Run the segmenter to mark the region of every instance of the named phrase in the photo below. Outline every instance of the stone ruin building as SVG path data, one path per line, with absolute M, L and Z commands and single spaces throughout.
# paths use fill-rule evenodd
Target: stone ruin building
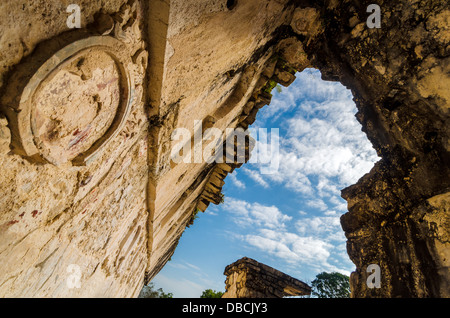
M 225 282 L 226 286 L 226 291 L 221 298 L 281 298 L 289 296 L 306 296 L 311 295 L 311 287 L 305 283 L 264 264 L 258 262 L 250 258 L 244 257 L 226 267 L 224 273 L 227 277 Z

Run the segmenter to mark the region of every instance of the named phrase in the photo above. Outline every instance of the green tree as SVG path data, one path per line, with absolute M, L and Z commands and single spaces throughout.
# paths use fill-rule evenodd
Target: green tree
M 144 286 L 139 295 L 138 298 L 173 298 L 173 294 L 171 293 L 165 293 L 162 288 L 155 290 L 154 284 L 152 283 L 151 283 L 146 286 Z
M 321 298 L 350 298 L 350 288 L 349 277 L 345 275 L 335 272 L 330 273 L 322 272 L 316 276 L 316 279 L 312 281 L 312 295 Z
M 201 298 L 221 298 L 224 293 L 219 291 L 219 292 L 216 291 L 211 289 L 207 289 L 206 291 L 205 289 L 200 297 Z
M 283 92 L 282 91 L 282 88 L 278 83 L 275 87 L 276 91 L 279 93 Z

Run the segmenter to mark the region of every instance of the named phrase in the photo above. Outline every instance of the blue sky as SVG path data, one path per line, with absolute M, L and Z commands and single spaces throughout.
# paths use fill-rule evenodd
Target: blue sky
M 218 206 L 211 205 L 184 233 L 172 259 L 152 281 L 156 287 L 173 293 L 175 297 L 199 297 L 204 289 L 225 290 L 223 268 L 242 257 L 246 256 L 268 265 L 305 282 L 310 283 L 318 273 L 336 271 L 349 275 L 354 266 L 347 256 L 344 235 L 338 218 L 347 211 L 346 203 L 340 196 L 340 190 L 357 182 L 379 159 L 354 116 L 357 111 L 350 91 L 339 83 L 322 81 L 318 70 L 309 69 L 297 74 L 297 80 L 288 88 L 283 88 L 281 93 L 273 92 L 274 96 L 270 105 L 263 108 L 258 114 L 257 121 L 251 126 L 257 128 L 279 128 L 280 149 L 278 153 L 279 167 L 275 174 L 263 174 L 259 163 L 247 163 L 226 177 L 224 189 L 225 202 Z

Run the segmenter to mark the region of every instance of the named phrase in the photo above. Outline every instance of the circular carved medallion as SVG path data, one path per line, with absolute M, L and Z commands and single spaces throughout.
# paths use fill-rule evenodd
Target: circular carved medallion
M 120 41 L 108 36 L 93 36 L 70 44 L 56 53 L 39 68 L 24 88 L 18 108 L 17 122 L 21 146 L 26 155 L 31 157 L 38 155 L 48 162 L 58 165 L 71 161 L 75 164 L 85 164 L 119 132 L 129 112 L 131 100 L 130 77 L 126 69 L 128 61 L 124 54 L 126 50 Z

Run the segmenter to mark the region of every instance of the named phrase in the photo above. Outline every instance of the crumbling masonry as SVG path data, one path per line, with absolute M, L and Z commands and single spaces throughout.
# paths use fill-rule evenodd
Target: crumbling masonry
M 312 289 L 307 284 L 264 264 L 258 262 L 250 258 L 244 257 L 226 267 L 224 273 L 227 277 L 225 282 L 226 286 L 226 291 L 221 298 L 281 298 L 289 296 L 310 296 Z

